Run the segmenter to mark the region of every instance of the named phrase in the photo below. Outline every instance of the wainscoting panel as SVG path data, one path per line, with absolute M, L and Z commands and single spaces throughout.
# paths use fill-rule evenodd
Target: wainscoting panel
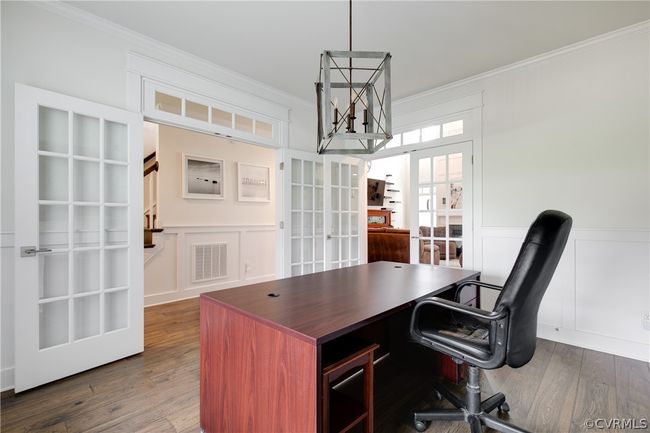
M 232 226 L 217 225 L 213 226 L 167 226 L 162 233 L 155 234 L 154 242 L 157 246 L 150 250 L 145 250 L 145 306 L 152 305 L 193 297 L 207 291 L 219 290 L 262 281 L 267 281 L 275 278 L 275 245 L 276 227 L 272 225 Z M 193 266 L 195 266 L 193 255 L 193 245 L 224 244 L 227 251 L 226 255 L 225 272 L 220 275 L 206 281 L 193 281 Z
M 650 308 L 650 280 L 648 269 L 650 258 L 649 231 L 615 230 L 589 230 L 577 229 L 572 231 L 562 258 L 540 308 L 538 319 L 538 333 L 540 337 L 578 346 L 648 361 L 650 360 L 650 332 L 644 328 L 644 317 Z M 483 254 L 478 263 L 482 263 L 482 280 L 500 285 L 504 283 L 515 260 L 527 230 L 523 228 L 490 228 L 482 229 L 480 254 Z M 485 289 L 481 291 L 483 309 L 491 309 L 499 293 Z
M 639 242 L 576 240 L 576 330 L 642 343 L 648 343 L 649 333 L 643 329 L 643 314 L 648 314 L 650 302 L 649 295 L 650 282 L 648 272 L 648 264 L 650 260 L 650 252 L 648 244 Z

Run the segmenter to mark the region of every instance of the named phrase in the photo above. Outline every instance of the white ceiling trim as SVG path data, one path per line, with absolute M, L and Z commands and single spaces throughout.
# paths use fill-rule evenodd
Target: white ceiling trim
M 422 98 L 446 91 L 453 88 L 501 74 L 552 58 L 558 56 L 578 50 L 612 39 L 638 32 L 650 32 L 650 20 L 646 20 L 626 27 L 609 32 L 581 41 L 535 56 L 497 68 L 441 86 L 403 98 L 393 102 L 393 106 L 399 108 L 400 104 L 405 104 Z
M 126 28 L 118 24 L 65 3 L 57 1 L 52 2 L 46 1 L 29 1 L 29 3 L 80 23 L 121 38 L 127 41 L 153 47 L 172 56 L 194 64 L 202 72 L 194 72 L 209 80 L 215 81 L 215 76 L 225 78 L 234 81 L 240 90 L 245 91 L 258 97 L 265 97 L 260 94 L 251 92 L 250 87 L 258 89 L 272 102 L 279 102 L 268 97 L 279 97 L 284 101 L 310 107 L 314 104 L 311 102 L 237 72 L 224 67 L 200 57 L 150 37 Z

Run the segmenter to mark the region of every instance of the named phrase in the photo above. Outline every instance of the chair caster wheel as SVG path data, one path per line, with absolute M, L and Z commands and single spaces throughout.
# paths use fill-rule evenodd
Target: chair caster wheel
M 435 391 L 435 396 L 436 400 L 442 401 L 443 400 L 443 396 L 442 395 L 439 391 Z
M 509 413 L 510 409 L 510 408 L 507 402 L 505 402 L 498 406 L 498 411 L 502 413 Z
M 419 432 L 423 432 L 427 429 L 431 422 L 425 421 L 416 420 L 414 423 L 415 429 Z

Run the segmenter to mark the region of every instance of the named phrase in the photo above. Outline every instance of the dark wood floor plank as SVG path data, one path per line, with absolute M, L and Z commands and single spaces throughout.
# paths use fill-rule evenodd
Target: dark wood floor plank
M 571 433 L 585 433 L 585 421 L 600 418 L 610 419 L 616 417 L 617 409 L 616 410 L 615 364 L 613 355 L 585 349 L 583 355 L 572 421 Z
M 564 433 L 569 432 L 572 424 L 572 418 L 582 358 L 583 349 L 572 346 L 557 344 L 545 372 L 527 418 L 526 427 L 538 433 Z
M 646 362 L 616 356 L 615 360 L 616 376 L 617 412 L 619 417 L 624 418 L 650 418 L 650 371 Z

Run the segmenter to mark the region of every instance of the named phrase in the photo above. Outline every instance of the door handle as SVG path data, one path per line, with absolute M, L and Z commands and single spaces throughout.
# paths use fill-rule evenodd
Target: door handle
M 342 236 L 339 236 L 328 234 L 326 238 L 329 239 L 338 238 L 342 238 Z
M 48 248 L 38 248 L 38 249 L 34 246 L 24 246 L 20 248 L 20 256 L 23 257 L 31 257 L 36 256 L 37 253 L 43 253 L 52 252 L 52 249 Z
M 411 236 L 411 239 L 420 239 L 420 237 L 418 236 Z

